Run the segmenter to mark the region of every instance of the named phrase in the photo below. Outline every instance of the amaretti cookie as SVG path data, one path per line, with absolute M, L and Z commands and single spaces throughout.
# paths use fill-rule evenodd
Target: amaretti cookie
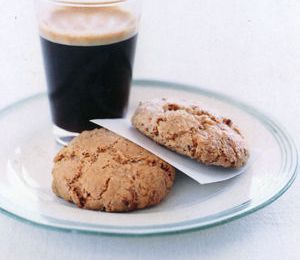
M 249 152 L 245 141 L 240 131 L 230 119 L 216 116 L 209 112 L 201 108 L 201 104 L 195 102 L 177 99 L 168 99 L 162 98 L 140 103 L 132 118 L 132 123 L 138 130 L 158 143 L 174 151 L 187 156 L 207 165 L 212 165 L 237 168 L 243 166 L 246 162 L 249 156 Z
M 88 209 L 99 210 L 110 212 L 117 212 L 130 211 L 144 208 L 158 204 L 164 199 L 170 190 L 173 184 L 175 176 L 175 172 L 174 168 L 156 156 L 137 145 L 105 129 L 98 129 L 90 131 L 86 131 L 82 133 L 71 142 L 68 146 L 61 149 L 54 159 L 53 178 L 52 187 L 55 194 L 60 197 L 66 200 L 74 203 L 79 207 Z

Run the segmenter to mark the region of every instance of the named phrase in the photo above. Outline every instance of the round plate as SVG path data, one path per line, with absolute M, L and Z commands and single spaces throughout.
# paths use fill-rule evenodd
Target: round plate
M 23 100 L 0 111 L 0 137 L 1 141 L 0 162 L 0 206 L 3 212 L 34 224 L 56 229 L 119 235 L 144 235 L 169 233 L 204 228 L 227 222 L 255 211 L 271 203 L 286 191 L 295 179 L 297 167 L 297 152 L 294 144 L 285 131 L 276 123 L 255 109 L 230 98 L 204 89 L 173 83 L 143 80 L 135 80 L 132 89 L 129 112 L 133 110 L 140 101 L 157 97 L 178 97 L 197 100 L 213 111 L 228 117 L 238 124 L 249 144 L 251 149 L 255 149 L 259 154 L 247 171 L 240 176 L 223 182 L 204 185 L 199 184 L 183 174 L 177 174 L 174 187 L 166 199 L 159 205 L 151 208 L 128 213 L 105 213 L 80 209 L 75 206 L 56 197 L 51 190 L 51 176 L 52 160 L 57 151 L 61 148 L 54 140 L 46 95 L 40 94 Z

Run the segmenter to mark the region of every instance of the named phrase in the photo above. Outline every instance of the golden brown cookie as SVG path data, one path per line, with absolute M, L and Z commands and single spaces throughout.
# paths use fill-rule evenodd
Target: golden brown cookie
M 54 159 L 53 178 L 52 187 L 55 194 L 64 199 L 73 202 L 79 207 L 110 212 L 121 212 L 144 208 L 158 204 L 161 200 L 165 198 L 173 184 L 175 176 L 175 172 L 174 168 L 156 156 L 135 144 L 105 129 L 98 129 L 90 131 L 86 131 L 82 133 L 71 142 L 68 146 L 61 149 Z
M 239 130 L 230 119 L 217 117 L 207 111 L 202 109 L 199 103 L 176 99 L 156 99 L 151 101 L 140 103 L 132 119 L 132 123 L 138 130 L 158 143 L 165 146 L 170 149 L 179 153 L 190 157 L 208 165 L 212 165 L 237 168 L 243 166 L 246 162 L 249 156 L 248 149 L 244 139 Z

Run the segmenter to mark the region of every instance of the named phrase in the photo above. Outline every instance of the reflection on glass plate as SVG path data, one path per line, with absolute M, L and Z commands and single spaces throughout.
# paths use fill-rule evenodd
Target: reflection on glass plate
M 79 209 L 73 205 L 58 198 L 51 192 L 51 170 L 53 157 L 61 147 L 55 143 L 51 130 L 51 123 L 46 94 L 41 94 L 25 99 L 0 111 L 0 135 L 1 140 L 0 163 L 0 206 L 3 212 L 22 220 L 35 224 L 62 230 L 72 230 L 117 235 L 143 235 L 168 233 L 205 228 L 226 222 L 243 216 L 267 205 L 284 193 L 292 183 L 296 175 L 297 165 L 297 152 L 293 143 L 283 129 L 270 119 L 254 109 L 222 95 L 194 87 L 165 82 L 142 80 L 136 80 L 133 85 L 129 110 L 132 111 L 140 101 L 156 97 L 178 97 L 198 100 L 215 112 L 231 118 L 239 125 L 250 145 L 250 149 L 257 149 L 261 152 L 259 156 L 242 175 L 224 182 L 204 185 L 200 185 L 182 173 L 178 172 L 174 187 L 168 197 L 159 206 L 130 213 L 106 213 Z

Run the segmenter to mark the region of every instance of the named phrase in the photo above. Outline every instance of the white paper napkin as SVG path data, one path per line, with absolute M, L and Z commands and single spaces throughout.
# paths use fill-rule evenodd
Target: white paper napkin
M 205 184 L 223 181 L 237 176 L 246 171 L 250 164 L 250 161 L 245 166 L 238 169 L 226 169 L 221 167 L 211 166 L 206 166 L 200 163 L 185 156 L 181 155 L 169 150 L 162 146 L 156 143 L 149 138 L 145 136 L 133 127 L 128 119 L 96 119 L 90 121 L 109 130 L 133 142 L 151 152 L 170 164 L 199 183 L 201 184 Z M 254 154 L 251 154 L 252 159 Z

